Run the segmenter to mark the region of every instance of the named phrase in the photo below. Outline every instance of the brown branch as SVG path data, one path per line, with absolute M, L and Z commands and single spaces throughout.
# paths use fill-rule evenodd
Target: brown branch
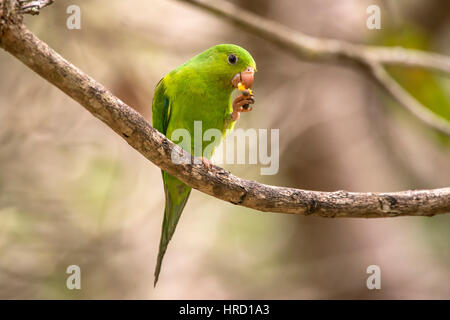
M 450 75 L 450 57 L 443 55 L 418 50 L 395 47 L 390 48 L 360 45 L 338 40 L 314 37 L 310 36 L 254 14 L 229 2 L 221 0 L 178 0 L 186 2 L 206 10 L 230 21 L 235 25 L 253 33 L 275 44 L 298 57 L 316 61 L 355 65 L 361 67 L 404 108 L 430 127 L 450 136 L 450 122 L 434 113 L 420 103 L 410 94 L 391 78 L 388 74 L 379 76 L 383 72 L 380 68 L 384 65 L 395 65 L 426 68 Z
M 382 193 L 359 193 L 342 191 L 332 192 L 319 192 L 266 185 L 253 181 L 243 180 L 216 166 L 208 170 L 201 164 L 176 164 L 171 161 L 172 150 L 181 151 L 181 149 L 152 127 L 144 118 L 101 85 L 62 57 L 28 30 L 21 22 L 21 17 L 15 14 L 15 10 L 4 6 L 7 10 L 2 12 L 0 30 L 0 46 L 38 74 L 78 102 L 96 117 L 105 123 L 145 157 L 156 165 L 197 190 L 231 203 L 262 211 L 298 214 L 326 217 L 367 217 L 420 216 L 431 216 L 450 212 L 450 188 Z

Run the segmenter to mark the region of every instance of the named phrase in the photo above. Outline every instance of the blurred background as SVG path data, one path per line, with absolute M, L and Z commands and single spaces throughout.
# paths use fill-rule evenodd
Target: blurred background
M 193 190 L 166 256 L 159 283 L 153 289 L 153 275 L 163 214 L 164 200 L 160 170 L 127 145 L 125 141 L 80 106 L 3 50 L 0 54 L 1 83 L 0 88 L 0 298 L 89 299 L 313 299 L 450 298 L 450 214 L 430 218 L 330 219 L 258 212 L 226 203 Z M 254 88 L 257 102 L 253 112 L 241 115 L 237 128 L 280 128 L 280 169 L 277 175 L 261 176 L 256 165 L 234 165 L 225 167 L 240 177 L 271 184 L 316 190 L 389 191 L 417 188 L 445 187 L 450 185 L 450 140 L 432 131 L 403 110 L 365 76 L 351 68 L 301 61 L 262 39 L 191 6 L 170 0 L 92 1 L 60 0 L 42 11 L 40 16 L 25 18 L 29 28 L 67 59 L 108 88 L 150 121 L 153 90 L 159 79 L 172 69 L 210 46 L 221 43 L 233 43 L 243 46 L 251 52 L 258 66 Z M 450 54 L 450 2 L 446 0 L 367 1 L 363 0 L 304 0 L 300 1 L 240 0 L 234 2 L 247 9 L 307 34 L 369 44 L 398 45 Z M 418 99 L 438 114 L 450 120 L 450 79 L 418 69 L 390 68 L 391 74 Z M 75 3 L 81 7 L 81 30 L 66 29 L 66 7 Z M 382 30 L 368 30 L 366 9 L 371 3 L 381 6 Z M 66 269 L 71 263 L 81 267 L 81 290 L 68 290 Z M 366 268 L 373 263 L 381 268 L 381 290 L 368 290 Z

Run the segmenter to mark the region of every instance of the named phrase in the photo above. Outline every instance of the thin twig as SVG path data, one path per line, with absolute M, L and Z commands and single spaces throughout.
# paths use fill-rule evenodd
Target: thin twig
M 380 47 L 355 44 L 340 40 L 312 37 L 252 13 L 245 9 L 223 0 L 177 0 L 179 1 L 189 3 L 213 13 L 232 22 L 233 24 L 253 33 L 275 44 L 301 58 L 305 58 L 310 60 L 340 63 L 344 62 L 361 66 L 402 106 L 420 120 L 429 126 L 445 134 L 450 136 L 450 122 L 434 113 L 420 103 L 397 83 L 383 70 L 382 65 L 393 65 L 426 68 L 450 75 L 450 57 L 444 55 L 399 47 Z
M 419 102 L 396 81 L 395 81 L 383 67 L 377 63 L 376 63 L 371 66 L 373 76 L 378 80 L 378 84 L 388 92 L 396 101 L 401 103 L 406 109 L 416 117 L 420 119 L 427 124 L 450 136 L 450 123 L 446 120 L 444 118 L 436 117 L 434 113 L 427 108 L 423 107 L 421 103 Z
M 52 4 L 55 0 L 31 0 L 33 1 L 27 0 L 18 0 L 20 7 L 20 13 L 25 14 L 37 15 L 39 14 L 41 9 Z
M 145 157 L 162 169 L 194 188 L 207 194 L 231 203 L 262 211 L 330 217 L 360 217 L 371 218 L 405 216 L 431 216 L 450 212 L 450 188 L 382 193 L 362 193 L 341 191 L 333 192 L 322 192 L 272 186 L 239 178 L 217 166 L 207 169 L 201 164 L 177 164 L 170 160 L 172 152 L 181 152 L 181 149 L 156 130 L 138 113 L 115 96 L 103 86 L 77 68 L 62 57 L 28 30 L 14 14 L 7 12 L 0 27 L 0 46 L 48 81 L 78 102 L 96 117 L 105 123 Z

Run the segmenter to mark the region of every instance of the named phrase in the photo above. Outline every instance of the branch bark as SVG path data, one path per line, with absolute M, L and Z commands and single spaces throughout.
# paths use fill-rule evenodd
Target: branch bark
M 273 43 L 300 58 L 316 61 L 354 65 L 360 67 L 398 102 L 402 106 L 420 120 L 430 127 L 450 137 L 450 122 L 434 113 L 424 106 L 394 80 L 384 69 L 383 65 L 396 65 L 408 67 L 416 67 L 427 68 L 445 74 L 450 74 L 450 57 L 444 55 L 399 47 L 380 47 L 355 44 L 340 40 L 312 37 L 254 14 L 229 2 L 221 0 L 177 0 L 196 6 L 234 23 L 233 24 L 253 33 Z
M 4 5 L 15 1 L 9 0 L 3 3 L 0 20 L 0 46 L 38 74 L 78 102 L 96 117 L 105 123 L 145 157 L 162 169 L 175 176 L 185 183 L 202 192 L 228 202 L 261 211 L 319 216 L 324 217 L 362 217 L 431 216 L 450 212 L 450 188 L 382 193 L 361 193 L 341 191 L 333 192 L 320 192 L 266 185 L 253 181 L 241 179 L 215 165 L 209 171 L 201 164 L 176 164 L 170 160 L 172 151 L 181 152 L 181 149 L 156 130 L 139 114 L 115 96 L 102 85 L 70 63 L 39 39 L 22 24 L 21 16 L 16 13 L 19 7 Z

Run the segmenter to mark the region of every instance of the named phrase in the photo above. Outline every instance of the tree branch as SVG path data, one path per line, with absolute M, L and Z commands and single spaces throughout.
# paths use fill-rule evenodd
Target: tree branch
M 360 45 L 338 40 L 312 37 L 259 16 L 224 0 L 177 0 L 182 2 L 186 2 L 206 10 L 230 21 L 235 25 L 253 33 L 271 42 L 301 58 L 317 61 L 354 65 L 356 64 L 364 70 L 402 106 L 420 120 L 429 126 L 445 134 L 450 137 L 450 122 L 434 113 L 420 103 L 383 70 L 383 65 L 395 65 L 426 68 L 446 74 L 450 74 L 450 57 L 443 55 L 416 50 L 397 47 L 392 48 Z
M 156 130 L 140 115 L 100 84 L 67 61 L 38 38 L 23 25 L 15 7 L 6 5 L 1 7 L 0 46 L 48 81 L 78 102 L 96 117 L 105 123 L 145 157 L 156 165 L 195 189 L 228 202 L 262 211 L 309 215 L 325 217 L 366 217 L 429 216 L 450 212 L 450 188 L 382 193 L 361 193 L 341 191 L 333 192 L 319 192 L 266 185 L 253 181 L 241 179 L 215 165 L 209 171 L 201 164 L 176 164 L 170 160 L 172 151 L 181 152 L 181 149 Z M 11 3 L 15 0 L 7 0 Z

